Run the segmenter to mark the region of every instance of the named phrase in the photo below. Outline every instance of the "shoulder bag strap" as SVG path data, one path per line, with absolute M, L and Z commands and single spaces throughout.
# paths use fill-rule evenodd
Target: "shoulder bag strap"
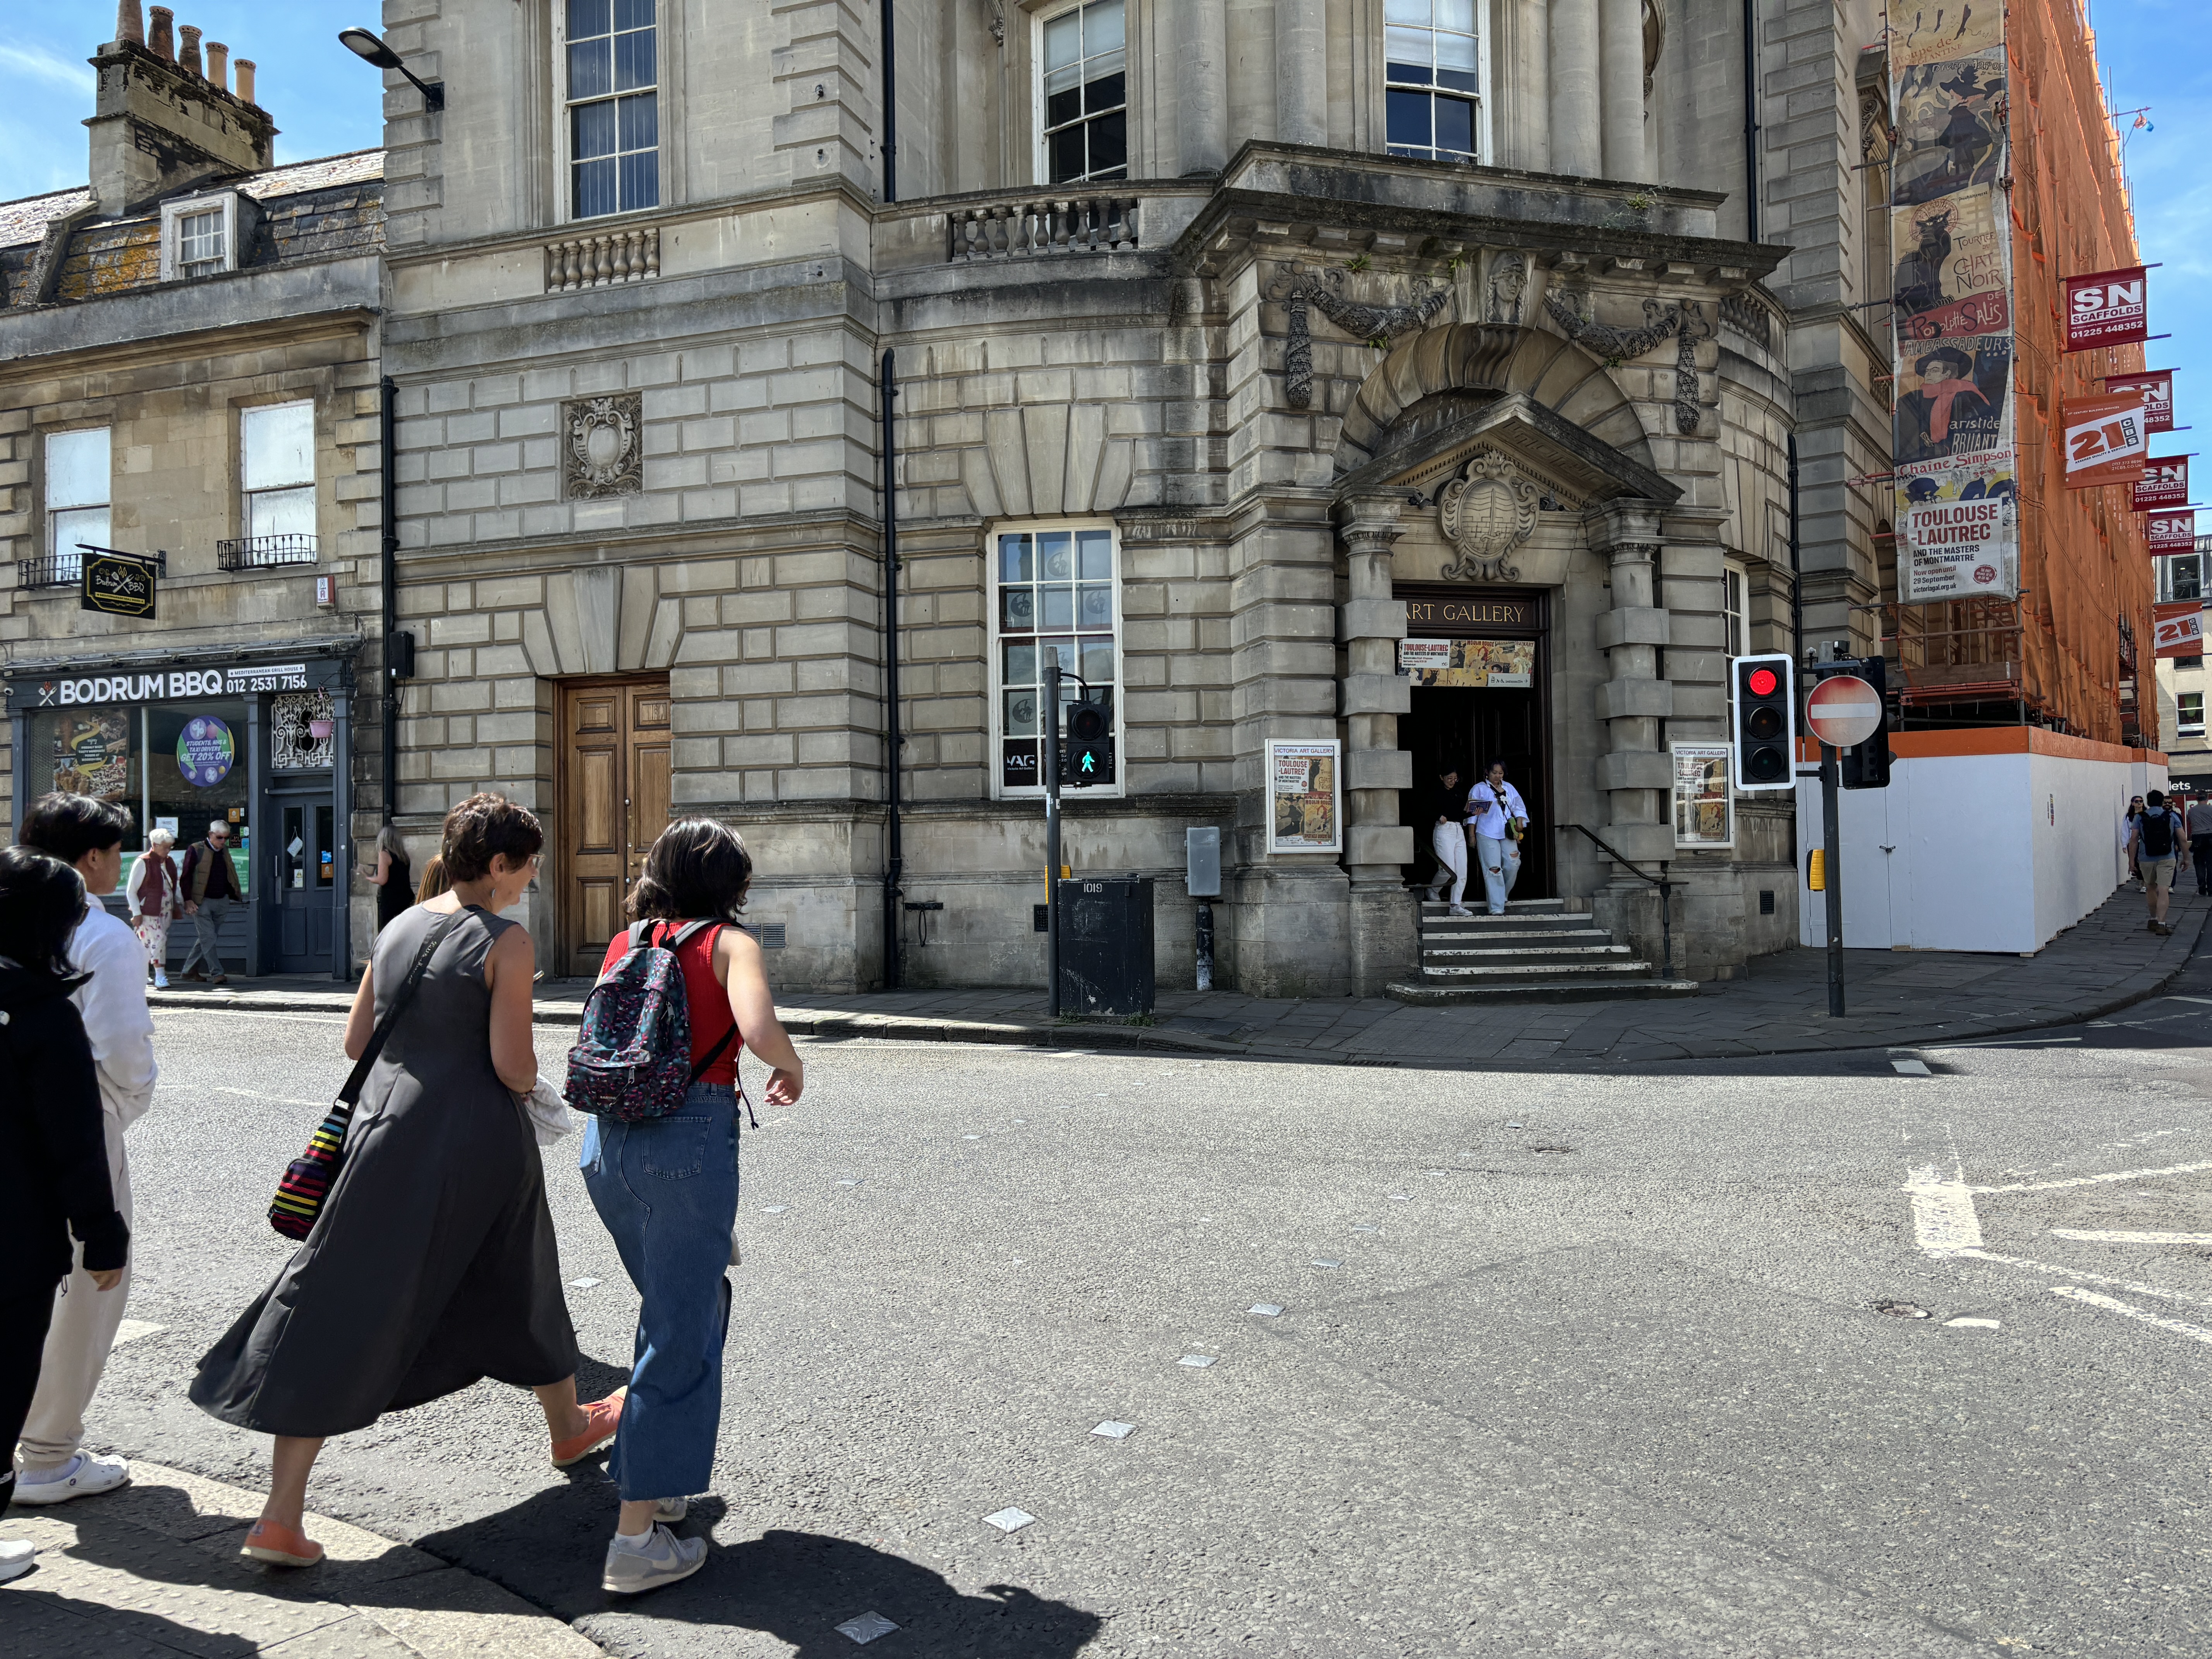
M 379 1022 L 337 1099 L 349 1109 L 355 1105 L 371 1071 L 394 1026 L 411 1000 L 434 952 L 468 913 L 465 908 L 451 914 L 429 931 L 385 1016 Z

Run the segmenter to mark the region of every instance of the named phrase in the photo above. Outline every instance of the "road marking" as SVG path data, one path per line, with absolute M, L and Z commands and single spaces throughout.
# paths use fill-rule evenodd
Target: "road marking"
M 1194 1368 L 1205 1368 L 1216 1364 L 1216 1357 L 1191 1353 L 1181 1357 L 1177 1363 L 1182 1365 Z
M 983 1517 L 987 1522 L 1006 1533 L 1011 1533 L 1034 1522 L 1036 1517 L 1016 1507 L 1010 1507 Z
M 1912 1170 L 1905 1191 L 1910 1195 L 1918 1247 L 1930 1255 L 1944 1256 L 1978 1251 L 1984 1241 L 1970 1188 L 1959 1181 L 1943 1179 L 1932 1164 Z
M 1958 1252 L 1961 1257 L 2026 1268 L 2054 1276 L 2092 1281 L 2134 1293 L 2212 1306 L 2212 1298 L 2136 1281 L 2094 1273 L 2081 1269 L 1978 1249 Z
M 1282 1304 L 1255 1304 L 1247 1310 L 1250 1314 L 1267 1317 L 1279 1316 L 1284 1311 Z
M 1996 1330 L 2001 1328 L 2001 1322 L 1989 1318 L 1968 1316 L 1958 1316 L 1943 1322 L 1947 1328 Z
M 2107 1173 L 2048 1182 L 1989 1187 L 1975 1187 L 1966 1189 L 1976 1194 L 1999 1194 L 2045 1191 L 2100 1184 L 2110 1184 L 2142 1178 L 2197 1172 L 2212 1169 L 2212 1159 L 2161 1168 Z
M 119 1322 L 112 1346 L 118 1346 L 161 1333 L 166 1328 L 162 1325 L 144 1321 L 126 1318 Z
M 1938 1050 L 1970 1047 L 1997 1046 L 2012 1047 L 2081 1042 L 2084 1040 L 2077 1036 L 2040 1039 L 2004 1038 L 1964 1042 L 1927 1043 L 1921 1046 L 1926 1048 Z
M 1933 1076 L 1931 1069 L 1924 1061 L 1917 1059 L 1904 1059 L 1892 1060 L 1893 1070 L 1900 1075 L 1926 1077 Z
M 880 1637 L 897 1631 L 901 1627 L 877 1612 L 871 1611 L 834 1626 L 838 1632 L 846 1636 L 856 1644 L 865 1644 Z
M 2054 1294 L 2107 1310 L 2201 1342 L 2212 1344 L 2212 1331 L 2198 1326 L 2160 1316 L 2111 1297 L 2071 1286 L 2052 1286 Z
M 2159 1000 L 2175 1000 L 2212 1006 L 2212 998 L 2173 994 L 2170 994 Z
M 2053 1237 L 2075 1241 L 2130 1244 L 2194 1245 L 2212 1245 L 2212 1233 L 2144 1231 L 2113 1231 L 2051 1229 Z
M 1099 1424 L 1091 1431 L 1091 1435 L 1118 1440 L 1125 1439 L 1133 1432 L 1136 1425 L 1129 1423 L 1109 1420 Z

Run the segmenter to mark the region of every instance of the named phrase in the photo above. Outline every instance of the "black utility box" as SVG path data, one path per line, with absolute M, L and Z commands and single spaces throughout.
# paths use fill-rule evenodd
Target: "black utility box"
M 1067 878 L 1059 881 L 1060 1001 L 1065 1014 L 1131 1016 L 1152 1012 L 1155 995 L 1153 895 L 1151 878 Z

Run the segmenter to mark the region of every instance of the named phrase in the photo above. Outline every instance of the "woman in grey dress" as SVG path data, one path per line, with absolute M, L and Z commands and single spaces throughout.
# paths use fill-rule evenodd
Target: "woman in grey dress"
M 454 880 L 448 894 L 407 911 L 381 933 L 347 1024 L 345 1053 L 357 1060 L 431 931 L 454 918 L 370 1074 L 346 1140 L 343 1161 L 313 1231 L 272 1285 L 203 1359 L 190 1397 L 221 1421 L 276 1436 L 272 1489 L 243 1553 L 263 1561 L 304 1567 L 323 1553 L 301 1531 L 307 1479 L 324 1440 L 490 1377 L 534 1390 L 545 1413 L 556 1465 L 574 1462 L 614 1437 L 623 1393 L 584 1407 L 574 1397 L 577 1348 L 565 1303 L 540 1154 L 517 1095 L 533 1085 L 538 1070 L 531 1037 L 532 952 L 526 930 L 495 914 L 517 902 L 536 872 L 544 836 L 534 816 L 495 795 L 476 794 L 447 817 L 443 855 Z

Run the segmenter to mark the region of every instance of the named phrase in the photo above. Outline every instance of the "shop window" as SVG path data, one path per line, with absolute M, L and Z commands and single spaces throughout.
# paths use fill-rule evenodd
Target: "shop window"
M 21 759 L 27 799 L 57 789 L 88 794 L 122 805 L 132 817 L 126 851 L 143 851 L 149 830 L 166 826 L 176 836 L 179 848 L 204 835 L 210 821 L 219 819 L 232 826 L 231 856 L 242 892 L 247 890 L 250 861 L 246 819 L 248 805 L 247 713 L 244 700 L 210 699 L 114 707 L 82 706 L 33 709 L 27 719 L 27 752 Z
M 317 522 L 314 480 L 314 424 L 312 401 L 251 407 L 240 411 L 241 509 L 240 519 L 244 544 L 225 544 L 225 568 L 243 568 L 275 563 L 313 562 Z
M 1060 667 L 1062 707 L 1079 699 L 1085 683 L 1092 696 L 1115 708 L 1116 752 L 1120 755 L 1118 550 L 1115 532 L 1109 526 L 1048 524 L 997 533 L 991 538 L 993 733 L 1002 795 L 1035 795 L 1042 793 L 1045 669 L 1056 659 Z M 1096 793 L 1120 796 L 1124 786 L 1118 781 Z
M 2177 699 L 2179 720 L 2178 729 L 2179 735 L 2185 737 L 2202 737 L 2204 733 L 2204 695 L 2201 692 L 2181 693 Z
M 1039 121 L 1042 179 L 1048 184 L 1127 179 L 1127 70 L 1124 0 L 1095 0 L 1044 18 L 1038 25 Z
M 659 204 L 658 74 L 658 32 L 654 0 L 565 0 L 560 49 L 570 161 L 570 216 L 578 220 L 651 208 Z
M 237 270 L 240 227 L 240 197 L 233 191 L 213 195 L 195 197 L 162 205 L 159 273 L 161 280 L 192 279 Z
M 1483 106 L 1485 46 L 1476 0 L 1384 0 L 1387 148 L 1393 155 L 1473 162 L 1481 152 L 1486 118 Z
M 2160 599 L 2168 601 L 2203 599 L 2202 568 L 2204 556 L 2201 552 L 2163 557 L 2158 561 L 2160 580 Z
M 107 428 L 50 434 L 46 440 L 46 498 L 48 536 L 43 568 L 33 573 L 36 585 L 75 585 L 80 578 L 82 545 L 108 546 L 110 538 L 111 434 Z
M 1742 567 L 1729 562 L 1723 568 L 1723 613 L 1726 653 L 1732 656 L 1748 654 L 1747 605 L 1747 574 Z

